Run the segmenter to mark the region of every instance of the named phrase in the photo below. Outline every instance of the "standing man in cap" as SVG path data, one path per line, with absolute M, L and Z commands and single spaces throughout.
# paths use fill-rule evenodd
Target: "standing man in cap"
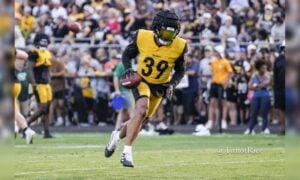
M 226 129 L 227 127 L 226 116 L 226 106 L 225 91 L 229 80 L 233 71 L 230 62 L 225 58 L 224 54 L 225 48 L 221 45 L 217 45 L 214 49 L 214 56 L 217 58 L 211 62 L 212 78 L 212 82 L 210 90 L 210 96 L 209 111 L 208 120 L 205 126 L 208 129 L 212 129 L 213 125 L 213 120 L 216 119 L 222 118 L 221 125 L 222 129 Z M 220 113 L 216 113 L 216 111 L 219 107 L 218 106 L 218 101 L 220 97 L 222 100 L 222 109 L 218 109 L 223 111 L 222 112 L 222 117 L 218 117 Z

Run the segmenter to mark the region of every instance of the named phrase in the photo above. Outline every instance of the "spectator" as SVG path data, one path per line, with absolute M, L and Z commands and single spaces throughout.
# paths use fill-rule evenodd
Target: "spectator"
M 219 118 L 222 118 L 221 123 L 222 130 L 227 128 L 226 116 L 227 114 L 227 108 L 224 93 L 228 85 L 228 81 L 232 78 L 230 77 L 232 72 L 233 72 L 230 64 L 228 60 L 224 58 L 224 47 L 220 45 L 219 45 L 214 48 L 214 54 L 216 58 L 216 59 L 212 61 L 211 65 L 212 73 L 212 82 L 210 90 L 210 94 L 209 111 L 208 120 L 205 126 L 208 129 L 212 129 L 214 120 L 219 120 Z M 220 111 L 218 112 L 220 113 L 216 113 L 216 110 Z
M 64 124 L 65 122 L 64 116 L 65 112 L 65 106 L 64 102 L 66 93 L 65 92 L 65 68 L 63 64 L 55 57 L 56 53 L 52 50 L 53 53 L 51 71 L 51 79 L 52 77 L 51 85 L 53 92 L 53 101 L 51 102 L 50 109 L 49 118 L 50 122 L 54 122 L 56 126 L 60 126 Z
M 31 15 L 31 8 L 29 6 L 25 6 L 27 7 L 24 7 L 24 13 L 22 17 L 21 18 L 21 23 L 20 25 L 22 33 L 25 38 L 28 38 L 30 34 L 33 30 L 35 25 L 35 21 L 36 21 L 34 16 Z
M 33 16 L 38 17 L 42 16 L 44 14 L 49 11 L 49 7 L 48 4 L 45 3 L 45 0 L 37 0 L 36 3 L 37 4 L 33 7 L 32 14 Z
M 201 35 L 202 39 L 206 38 L 210 39 L 214 38 L 217 33 L 218 33 L 218 29 L 216 29 L 215 25 L 214 27 L 212 23 L 211 14 L 207 13 L 206 12 L 203 16 L 203 24 L 201 25 L 200 26 L 198 30 L 196 31 L 201 32 Z
M 280 54 L 277 58 L 275 62 L 273 72 L 274 76 L 273 80 L 273 84 L 274 100 L 275 100 L 274 107 L 276 108 L 277 112 L 277 116 L 281 125 L 281 133 L 284 134 L 285 128 L 284 122 L 285 116 L 284 118 L 285 105 L 285 101 L 284 103 L 285 97 L 285 92 L 284 94 L 285 88 L 285 42 L 283 42 L 280 48 Z
M 71 4 L 68 9 L 69 13 L 68 18 L 69 21 L 74 22 L 79 21 L 84 19 L 84 15 L 80 10 L 79 6 L 78 6 L 74 3 L 75 4 Z
M 68 28 L 66 20 L 61 16 L 57 18 L 57 20 L 55 28 L 53 30 L 53 36 L 57 38 L 64 38 L 67 34 L 68 36 L 69 30 L 69 28 Z
M 107 13 L 107 18 L 104 22 L 107 27 L 109 30 L 110 31 L 114 34 L 120 34 L 121 32 L 121 28 L 120 23 L 118 17 L 119 17 L 119 13 L 116 9 L 110 8 Z
M 251 100 L 250 117 L 249 126 L 247 130 L 246 129 L 245 134 L 255 134 L 254 128 L 258 121 L 258 116 L 259 114 L 262 118 L 263 123 L 262 128 L 262 132 L 265 134 L 270 134 L 270 132 L 268 128 L 268 115 L 270 108 L 270 93 L 269 88 L 271 80 L 270 76 L 267 70 L 268 68 L 266 62 L 262 60 L 259 60 L 255 62 L 255 68 L 257 72 L 253 74 L 250 80 L 249 85 L 250 90 L 254 91 L 253 96 Z
M 63 17 L 65 19 L 69 18 L 68 17 L 67 11 L 66 10 L 62 5 L 60 0 L 52 0 L 53 9 L 51 11 L 51 16 L 56 23 L 57 18 L 59 17 Z
M 199 86 L 198 81 L 199 63 L 193 59 L 193 55 L 191 54 L 187 54 L 186 57 L 185 62 L 186 60 L 186 71 L 185 73 L 188 77 L 189 86 L 187 88 L 183 88 L 182 91 L 183 98 L 184 112 L 184 119 L 187 124 L 192 124 L 194 120 L 194 117 L 196 109 L 195 107 L 198 90 Z
M 229 6 L 230 8 L 235 10 L 236 12 L 243 11 L 241 10 L 245 9 L 249 7 L 249 1 L 232 0 L 231 0 L 229 4 Z
M 200 111 L 202 116 L 204 116 L 205 118 L 208 110 L 207 105 L 209 101 L 209 93 L 210 89 L 212 72 L 211 71 L 211 65 L 213 53 L 213 48 L 210 46 L 206 46 L 204 50 L 205 51 L 204 54 L 205 54 L 204 58 L 200 61 L 199 68 L 200 80 L 201 94 L 199 97 L 200 105 L 199 103 L 200 108 L 199 106 L 199 113 Z
M 250 40 L 253 40 L 255 37 L 256 28 L 255 26 L 258 20 L 256 14 L 254 13 L 256 13 L 253 8 L 249 8 L 246 13 L 246 17 L 242 16 L 242 21 L 244 21 L 241 26 L 241 34 L 250 37 Z
M 82 124 L 80 124 L 84 126 L 88 125 L 85 123 L 94 124 L 94 116 L 93 112 L 94 106 L 94 95 L 95 91 L 94 90 L 91 86 L 91 81 L 89 77 L 93 76 L 94 75 L 94 71 L 92 67 L 90 66 L 91 58 L 88 54 L 85 54 L 81 59 L 81 65 L 78 72 L 78 75 L 81 77 L 80 82 L 82 90 L 82 94 L 84 98 L 84 102 L 83 107 L 85 108 L 85 112 L 87 112 L 86 116 L 83 120 L 82 118 Z
M 21 15 L 19 14 L 15 14 L 15 27 L 14 31 L 15 41 L 15 47 L 18 48 L 25 48 L 26 42 L 25 44 L 25 39 L 21 31 L 20 23 L 21 17 Z
M 130 29 L 131 31 L 134 24 L 135 20 L 132 14 L 129 9 L 124 9 L 122 13 L 123 16 L 122 17 L 121 28 L 125 38 L 127 38 L 129 35 Z M 147 22 L 146 25 L 147 27 Z
M 263 29 L 267 31 L 269 34 L 273 25 L 273 6 L 270 4 L 268 4 L 264 6 L 264 12 L 259 18 L 257 25 L 257 29 Z
M 225 42 L 226 39 L 230 37 L 236 37 L 237 35 L 237 28 L 236 26 L 232 24 L 232 17 L 227 15 L 226 17 L 225 15 L 224 22 L 224 26 L 223 24 L 219 30 L 219 33 L 218 34 L 222 41 L 223 42 Z
M 249 104 L 247 101 L 248 86 L 249 76 L 248 76 L 251 71 L 251 65 L 247 60 L 245 49 L 241 49 L 237 56 L 237 60 L 234 64 L 234 70 L 236 75 L 237 93 L 237 122 L 241 124 L 244 124 L 248 118 L 248 108 Z
M 84 15 L 83 30 L 83 34 L 80 35 L 83 37 L 88 37 L 92 36 L 96 29 L 97 30 L 99 28 L 99 24 L 98 24 L 97 20 L 96 20 L 93 18 L 94 10 L 91 6 L 87 5 L 84 8 Z
M 125 101 L 123 107 L 119 111 L 116 122 L 115 128 L 116 130 L 119 129 L 124 122 L 130 119 L 130 118 L 133 114 L 132 109 L 133 105 L 131 101 L 131 96 L 129 90 L 125 88 L 120 85 L 120 80 L 122 76 L 125 71 L 125 69 L 122 63 L 120 62 L 117 66 L 114 72 L 114 78 L 113 83 L 114 81 L 115 95 L 117 96 L 121 96 L 123 97 Z
M 275 23 L 272 28 L 271 31 L 271 37 L 274 39 L 275 43 L 280 43 L 278 44 L 282 43 L 282 42 L 285 38 L 285 28 L 284 15 L 283 15 L 280 13 L 276 13 L 274 17 L 275 19 Z
M 151 16 L 153 9 L 152 3 L 146 0 L 137 0 L 136 7 L 136 8 L 133 14 L 135 18 L 135 30 L 136 30 L 147 27 L 146 26 L 145 21 L 149 16 Z

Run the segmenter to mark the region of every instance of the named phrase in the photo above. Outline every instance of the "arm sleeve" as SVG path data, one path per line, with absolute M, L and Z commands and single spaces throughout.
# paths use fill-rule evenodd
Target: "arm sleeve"
M 32 62 L 36 62 L 36 61 L 38 58 L 39 57 L 37 52 L 33 51 L 29 51 L 28 54 L 28 60 Z
M 227 72 L 232 73 L 233 71 L 232 66 L 227 60 L 227 67 L 226 65 Z
M 36 82 L 33 70 L 35 65 L 35 62 L 31 61 L 28 61 L 26 69 L 28 73 L 29 77 L 29 80 L 31 84 L 36 85 Z
M 184 56 L 187 51 L 187 45 L 185 45 L 184 51 L 182 53 L 180 57 L 176 60 L 174 68 L 175 72 L 172 77 L 171 81 L 170 82 L 171 85 L 177 86 L 180 82 L 184 75 L 185 71 L 185 65 Z
M 36 82 L 33 70 L 36 62 L 38 58 L 38 53 L 34 51 L 29 51 L 28 54 L 28 58 L 27 71 L 29 75 L 29 79 L 32 84 L 35 85 L 36 83 Z
M 132 42 L 128 45 L 123 53 L 122 58 L 122 62 L 125 68 L 125 70 L 130 69 L 132 65 L 131 62 L 131 60 L 137 56 L 139 52 L 138 50 L 137 43 L 138 30 L 137 33 L 136 33 L 134 38 Z
M 121 74 L 122 70 L 121 71 L 122 66 L 121 68 L 122 64 L 118 64 L 115 69 L 113 73 L 113 76 L 119 78 Z

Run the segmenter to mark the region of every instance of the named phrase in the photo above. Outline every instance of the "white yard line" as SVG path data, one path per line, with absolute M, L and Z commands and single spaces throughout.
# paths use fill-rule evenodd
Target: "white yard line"
M 90 149 L 99 148 L 103 148 L 106 146 L 104 145 L 61 145 L 57 146 L 53 145 L 54 146 L 34 146 L 35 149 Z M 18 148 L 24 148 L 33 147 L 30 145 L 16 145 L 13 147 Z
M 272 160 L 267 160 L 247 161 L 235 161 L 215 162 L 208 162 L 194 163 L 194 164 L 183 162 L 179 164 L 177 163 L 167 163 L 159 165 L 143 165 L 136 167 L 139 169 L 147 169 L 155 167 L 159 167 L 163 168 L 167 167 L 178 166 L 178 165 L 183 166 L 190 165 L 188 166 L 209 165 L 214 165 L 233 164 L 240 164 L 257 163 L 261 163 L 280 162 L 285 162 L 281 159 L 274 159 Z M 104 170 L 112 167 L 98 167 L 96 168 L 84 168 L 64 169 L 49 170 L 39 171 L 30 171 L 18 173 L 15 174 L 15 176 L 29 175 L 34 174 L 45 174 L 63 172 L 70 172 L 87 171 L 100 170 Z M 122 167 L 121 165 L 113 168 L 119 169 L 123 169 L 125 167 Z

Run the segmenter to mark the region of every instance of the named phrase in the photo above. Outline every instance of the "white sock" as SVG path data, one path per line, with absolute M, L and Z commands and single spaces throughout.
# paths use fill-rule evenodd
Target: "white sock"
M 117 131 L 116 139 L 117 141 L 120 140 L 120 131 Z
M 123 153 L 127 153 L 131 154 L 132 150 L 132 146 L 125 145 L 124 148 Z

